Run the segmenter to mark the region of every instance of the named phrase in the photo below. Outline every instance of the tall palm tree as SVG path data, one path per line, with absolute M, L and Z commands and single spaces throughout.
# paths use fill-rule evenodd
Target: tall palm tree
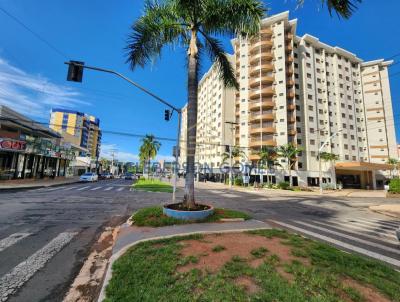
M 254 35 L 258 32 L 260 21 L 264 13 L 263 2 L 258 0 L 165 0 L 161 2 L 147 0 L 143 15 L 133 24 L 127 47 L 128 55 L 127 61 L 133 69 L 138 66 L 143 66 L 160 56 L 163 46 L 170 44 L 174 46 L 182 45 L 187 51 L 188 89 L 186 161 L 186 174 L 184 204 L 189 208 L 195 207 L 194 184 L 195 158 L 197 123 L 198 77 L 201 56 L 206 51 L 212 61 L 217 63 L 220 76 L 226 86 L 238 88 L 233 68 L 230 63 L 221 43 L 214 35 L 222 35 L 232 37 L 239 35 L 245 37 Z
M 286 165 L 289 176 L 289 181 L 291 187 L 293 184 L 291 171 L 293 168 L 297 160 L 297 157 L 302 150 L 302 148 L 296 146 L 290 143 L 289 144 L 283 145 L 277 148 L 277 153 L 278 157 L 283 158 L 284 158 L 287 164 L 288 165 Z
M 239 147 L 235 146 L 233 146 L 232 149 L 232 158 L 242 158 L 246 156 L 245 152 Z M 222 156 L 224 162 L 225 161 L 229 159 L 230 159 L 230 154 L 227 150 L 227 152 L 224 152 Z
M 258 154 L 260 158 L 260 162 L 262 165 L 266 165 L 267 169 L 269 170 L 275 165 L 277 156 L 277 152 L 276 148 L 267 146 L 263 146 L 257 154 Z M 269 185 L 270 181 L 270 177 L 267 173 L 267 182 Z
M 329 12 L 332 16 L 332 11 L 336 11 L 337 15 L 345 19 L 349 19 L 357 8 L 357 4 L 362 2 L 362 0 L 321 0 L 322 5 L 326 4 Z M 306 0 L 298 0 L 299 5 L 303 5 L 304 1 Z
M 144 163 L 147 162 L 148 164 L 148 172 L 150 176 L 150 167 L 151 159 L 155 158 L 161 146 L 161 143 L 155 139 L 155 136 L 151 134 L 147 134 L 141 141 L 142 141 L 142 145 L 140 147 L 139 152 L 139 156 L 140 160 Z
M 394 158 L 388 158 L 387 163 L 387 164 L 391 165 L 392 168 L 390 170 L 390 178 L 393 178 L 393 172 L 399 164 L 400 163 L 398 159 Z
M 336 178 L 335 167 L 335 163 L 339 158 L 339 156 L 333 153 L 325 152 L 321 152 L 319 155 L 321 160 L 326 161 L 324 162 L 329 162 L 331 163 L 331 167 L 332 181 L 333 179 L 335 186 L 335 190 L 336 188 Z

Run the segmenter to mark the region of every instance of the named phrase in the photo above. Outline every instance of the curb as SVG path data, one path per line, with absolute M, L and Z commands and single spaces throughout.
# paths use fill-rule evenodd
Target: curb
M 159 236 L 148 238 L 142 239 L 129 244 L 122 248 L 117 253 L 112 255 L 109 259 L 106 270 L 106 273 L 103 279 L 102 287 L 97 302 L 102 302 L 105 298 L 105 289 L 111 279 L 112 275 L 112 266 L 115 261 L 120 257 L 130 248 L 140 243 L 155 240 L 165 239 L 175 237 L 185 236 L 197 234 L 208 234 L 223 233 L 227 233 L 242 232 L 255 230 L 268 229 L 268 227 L 262 227 L 258 228 L 247 228 L 235 229 L 215 231 L 199 231 L 183 233 L 171 235 Z
M 1 188 L 0 186 L 0 193 L 5 192 L 24 191 L 28 190 L 45 188 L 50 187 L 54 187 L 72 184 L 81 182 L 78 180 L 76 180 L 76 181 L 64 183 L 50 184 L 46 185 L 30 186 L 17 187 L 9 188 Z

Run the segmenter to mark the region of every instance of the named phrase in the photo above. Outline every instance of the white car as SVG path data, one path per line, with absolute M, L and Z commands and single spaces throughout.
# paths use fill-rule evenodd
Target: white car
M 80 177 L 80 181 L 91 182 L 99 181 L 98 180 L 98 175 L 96 173 L 89 172 L 82 174 Z

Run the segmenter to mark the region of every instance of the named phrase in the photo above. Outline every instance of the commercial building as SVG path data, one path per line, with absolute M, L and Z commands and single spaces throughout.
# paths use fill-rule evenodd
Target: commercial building
M 234 51 L 236 77 L 240 87 L 235 94 L 235 120 L 237 125 L 234 144 L 242 149 L 247 155 L 240 159 L 243 162 L 249 161 L 257 167 L 259 159 L 258 152 L 265 146 L 275 147 L 291 143 L 303 149 L 294 167 L 294 184 L 302 186 L 319 186 L 319 166 L 318 155 L 320 151 L 334 153 L 340 157 L 336 163 L 322 163 L 323 182 L 333 184 L 340 182 L 344 187 L 365 188 L 383 187 L 388 157 L 398 157 L 388 73 L 388 66 L 393 62 L 381 60 L 365 62 L 349 51 L 323 43 L 317 38 L 307 34 L 302 36 L 296 35 L 297 20 L 290 20 L 288 11 L 262 20 L 259 35 L 250 39 L 237 38 L 232 40 Z M 284 169 L 287 164 L 284 159 L 280 159 L 281 167 L 265 172 L 273 175 L 277 182 L 289 179 Z M 209 120 L 218 119 L 218 114 L 212 110 L 207 112 Z M 199 95 L 211 88 L 199 86 Z M 206 83 L 211 87 L 218 86 L 218 80 Z M 199 140 L 208 138 L 206 133 L 200 133 Z M 221 156 L 215 153 L 214 161 L 221 161 Z M 199 109 L 206 100 L 199 97 Z M 216 131 L 224 131 L 222 126 Z
M 93 116 L 81 112 L 65 109 L 53 108 L 51 112 L 50 123 L 50 128 L 61 134 L 64 140 L 76 146 L 80 146 L 86 150 L 81 152 L 80 156 L 88 156 L 92 158 L 98 158 L 100 152 L 101 142 L 100 120 Z
M 23 179 L 30 179 L 51 177 L 52 178 L 66 176 L 68 173 L 67 169 L 70 161 L 74 158 L 70 146 L 64 146 L 60 134 L 20 114 L 5 106 L 0 105 L 0 180 Z

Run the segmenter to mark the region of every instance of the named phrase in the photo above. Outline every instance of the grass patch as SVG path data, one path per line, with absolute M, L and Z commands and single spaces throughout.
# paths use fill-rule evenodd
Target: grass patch
M 360 302 L 365 301 L 362 293 L 345 283 L 345 278 L 351 278 L 362 285 L 375 288 L 382 295 L 393 301 L 400 301 L 400 273 L 380 262 L 356 255 L 345 253 L 328 245 L 297 236 L 284 231 L 274 230 L 259 230 L 252 233 L 269 238 L 282 238 L 286 245 L 292 248 L 293 254 L 308 258 L 310 264 L 305 264 L 299 261 L 285 262 L 279 259 L 279 255 L 271 255 L 258 267 L 249 266 L 248 260 L 235 255 L 218 271 L 213 273 L 196 269 L 187 272 L 179 273 L 176 269 L 181 265 L 199 262 L 198 256 L 192 256 L 182 257 L 181 251 L 184 246 L 180 241 L 192 239 L 201 240 L 203 236 L 194 236 L 176 237 L 163 240 L 144 242 L 132 247 L 120 258 L 113 264 L 113 275 L 106 289 L 106 301 L 188 301 L 283 301 L 306 302 L 342 302 L 345 295 L 346 301 Z M 257 287 L 257 292 L 250 292 L 235 282 L 239 277 L 249 278 Z M 268 252 L 257 248 L 250 253 L 256 257 Z M 293 277 L 290 282 L 278 272 L 282 269 Z M 213 249 L 220 250 L 217 244 Z
M 166 192 L 171 193 L 173 192 L 173 188 L 171 184 L 155 179 L 147 179 L 141 178 L 136 182 L 132 185 L 133 189 L 142 191 L 155 192 Z
M 220 252 L 226 249 L 224 246 L 220 245 L 217 245 L 213 247 L 212 250 L 212 251 L 218 253 L 216 252 Z
M 134 213 L 131 218 L 136 226 L 145 226 L 158 227 L 172 225 L 185 224 L 197 222 L 216 222 L 223 218 L 242 218 L 246 220 L 250 219 L 249 215 L 245 213 L 233 210 L 224 209 L 218 208 L 215 209 L 214 214 L 210 216 L 203 220 L 189 221 L 182 220 L 169 217 L 163 214 L 163 210 L 161 206 L 153 206 L 151 207 L 143 208 Z
M 263 247 L 259 247 L 261 248 L 253 249 L 251 252 L 252 255 L 257 258 L 261 258 L 265 256 L 268 251 L 269 250 Z

